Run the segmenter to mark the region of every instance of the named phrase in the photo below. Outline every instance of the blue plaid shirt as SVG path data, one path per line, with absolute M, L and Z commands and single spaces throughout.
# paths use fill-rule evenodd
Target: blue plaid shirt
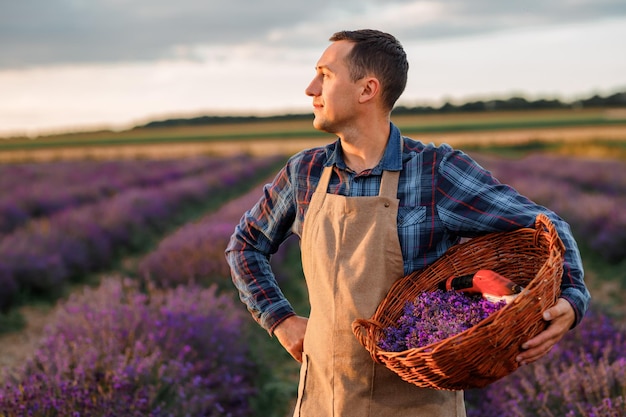
M 328 188 L 329 193 L 352 197 L 378 195 L 383 170 L 400 171 L 398 190 L 399 208 L 397 220 L 398 234 L 403 257 L 405 275 L 434 263 L 449 248 L 458 243 L 461 237 L 473 237 L 492 232 L 509 231 L 525 227 L 533 227 L 538 213 L 545 213 L 554 224 L 566 248 L 561 296 L 569 301 L 575 309 L 577 325 L 586 311 L 590 297 L 583 280 L 583 271 L 581 258 L 568 224 L 547 208 L 540 206 L 518 193 L 510 186 L 502 184 L 467 155 L 446 145 L 434 146 L 404 137 L 402 142 L 399 129 L 391 123 L 390 137 L 383 158 L 375 168 L 357 174 L 350 170 L 343 161 L 340 140 L 325 146 L 302 151 L 290 159 L 271 184 L 265 186 L 263 195 L 257 204 L 244 214 L 231 239 L 226 251 L 226 257 L 231 269 L 233 281 L 239 292 L 240 297 L 259 324 L 271 333 L 277 324 L 295 313 L 279 288 L 269 264 L 269 257 L 278 250 L 280 244 L 293 233 L 301 237 L 304 219 L 310 201 L 325 166 L 335 166 Z

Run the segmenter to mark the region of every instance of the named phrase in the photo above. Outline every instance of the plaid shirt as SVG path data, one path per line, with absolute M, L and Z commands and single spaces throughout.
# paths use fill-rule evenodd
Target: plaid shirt
M 325 146 L 302 151 L 290 159 L 271 184 L 265 186 L 263 195 L 257 204 L 244 214 L 231 239 L 226 251 L 226 257 L 231 269 L 233 281 L 249 310 L 260 325 L 271 333 L 277 324 L 295 313 L 279 288 L 269 264 L 269 258 L 290 235 L 295 234 L 301 237 L 304 219 L 310 201 L 325 166 L 335 166 L 328 189 L 329 193 L 353 197 L 378 195 L 383 170 L 400 171 L 398 190 L 399 207 L 397 219 L 398 234 L 403 257 L 405 274 L 422 269 L 435 261 L 449 248 L 458 243 L 461 237 L 473 237 L 492 232 L 509 231 L 524 227 L 534 227 L 535 218 L 540 213 L 545 213 L 555 225 L 558 233 L 566 247 L 562 294 L 574 307 L 577 325 L 587 309 L 590 296 L 583 280 L 582 261 L 568 224 L 551 211 L 529 200 L 507 185 L 502 184 L 467 155 L 446 145 L 436 146 L 401 137 L 399 129 L 391 123 L 390 137 L 383 158 L 376 167 L 358 174 L 350 170 L 343 161 L 340 140 Z

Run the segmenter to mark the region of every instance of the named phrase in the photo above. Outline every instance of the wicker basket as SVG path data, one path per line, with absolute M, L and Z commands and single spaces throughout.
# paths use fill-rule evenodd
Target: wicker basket
M 519 365 L 514 359 L 521 351 L 521 344 L 545 329 L 547 324 L 542 318 L 542 313 L 555 304 L 560 293 L 564 247 L 553 225 L 545 215 L 541 214 L 536 219 L 535 228 L 524 228 L 513 232 L 495 233 L 476 238 L 450 248 L 441 258 L 425 269 L 406 276 L 395 283 L 380 304 L 371 319 L 356 319 L 353 324 L 353 332 L 358 340 L 370 353 L 375 362 L 381 363 L 398 374 L 404 380 L 421 387 L 445 390 L 459 390 L 483 387 L 513 372 Z M 480 269 L 492 269 L 524 287 L 524 291 L 509 304 L 468 330 L 428 346 L 397 352 L 382 351 L 378 346 L 378 342 L 384 335 L 383 328 L 397 323 L 407 301 L 414 301 L 421 292 L 435 290 L 441 281 L 451 276 L 459 276 L 473 273 Z

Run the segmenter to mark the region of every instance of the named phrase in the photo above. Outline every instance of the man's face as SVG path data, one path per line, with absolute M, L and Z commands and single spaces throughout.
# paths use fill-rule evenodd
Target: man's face
M 316 75 L 304 92 L 313 99 L 314 114 L 315 118 L 313 124 L 316 129 L 336 134 L 344 130 L 357 115 L 355 111 L 360 91 L 359 83 L 352 82 L 346 57 L 350 52 L 354 44 L 348 41 L 338 41 L 331 44 L 323 53 L 316 66 Z

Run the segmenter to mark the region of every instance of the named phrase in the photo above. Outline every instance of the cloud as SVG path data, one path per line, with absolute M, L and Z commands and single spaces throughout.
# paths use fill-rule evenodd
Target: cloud
M 320 0 L 316 2 L 273 0 L 22 0 L 0 2 L 0 134 L 15 132 L 32 135 L 58 130 L 65 131 L 90 126 L 122 128 L 164 117 L 225 113 L 264 114 L 288 111 L 310 111 L 310 100 L 303 92 L 314 73 L 314 65 L 334 31 L 370 27 L 388 31 L 401 39 L 410 60 L 409 84 L 402 100 L 409 105 L 477 97 L 509 96 L 512 92 L 539 97 L 579 98 L 593 92 L 606 93 L 626 87 L 626 59 L 623 52 L 626 35 L 626 3 L 622 0 L 567 0 L 510 2 L 499 0 Z
M 626 15 L 626 3 L 621 0 L 569 0 L 509 2 L 498 0 L 446 0 L 420 1 L 398 0 L 347 0 L 340 2 L 320 0 L 313 3 L 302 0 L 285 1 L 279 0 L 231 0 L 227 1 L 209 0 L 21 0 L 3 3 L 0 12 L 0 68 L 19 68 L 52 64 L 139 61 L 169 58 L 204 59 L 201 51 L 217 47 L 260 44 L 278 47 L 320 48 L 329 35 L 338 30 L 365 27 L 374 27 L 394 33 L 403 41 L 418 39 L 423 40 L 464 36 L 508 29 L 576 22 Z
M 305 11 L 303 3 L 296 9 L 295 3 L 267 0 L 262 2 L 235 0 L 226 2 L 187 0 L 168 1 L 154 0 L 26 0 L 3 5 L 0 15 L 0 66 L 40 65 L 50 63 L 125 61 L 134 61 L 163 58 L 182 45 L 204 44 L 209 45 L 232 45 L 256 39 L 283 22 L 290 22 Z
M 45 134 L 57 131 L 90 130 L 101 128 L 124 129 L 153 120 L 175 117 L 191 117 L 208 114 L 277 114 L 287 112 L 310 112 L 311 99 L 303 93 L 314 74 L 314 65 L 327 41 L 322 40 L 319 48 L 291 49 L 278 43 L 260 48 L 252 43 L 233 47 L 197 45 L 179 53 L 189 58 L 143 62 L 67 65 L 0 71 L 0 136 Z M 462 102 L 466 99 L 507 98 L 513 93 L 533 98 L 560 98 L 566 100 L 587 97 L 592 93 L 606 94 L 626 88 L 626 61 L 621 40 L 626 38 L 626 17 L 600 23 L 581 23 L 540 30 L 528 29 L 456 38 L 442 38 L 431 42 L 409 41 L 404 44 L 410 61 L 409 83 L 399 105 L 441 104 L 448 100 Z

